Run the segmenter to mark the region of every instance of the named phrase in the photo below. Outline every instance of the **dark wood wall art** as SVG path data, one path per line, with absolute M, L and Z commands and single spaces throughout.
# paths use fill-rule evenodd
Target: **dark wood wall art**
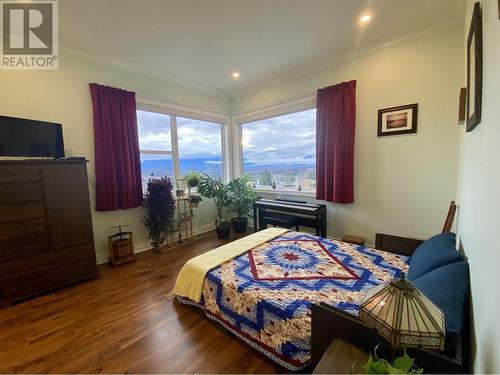
M 416 133 L 417 131 L 418 109 L 418 104 L 407 105 L 382 109 L 378 111 L 378 137 L 382 136 L 403 134 Z
M 470 132 L 481 122 L 482 100 L 482 66 L 483 62 L 482 47 L 482 12 L 480 2 L 475 3 L 467 44 L 467 110 L 466 131 Z
M 466 112 L 466 88 L 464 87 L 465 88 L 461 88 L 459 96 L 459 103 L 458 120 L 458 124 L 462 126 L 465 122 Z

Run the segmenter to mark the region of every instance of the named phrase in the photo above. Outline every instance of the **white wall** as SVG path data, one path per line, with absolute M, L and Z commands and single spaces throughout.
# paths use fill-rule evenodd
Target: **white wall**
M 500 154 L 499 150 L 500 130 L 500 25 L 497 0 L 483 0 L 482 4 L 483 8 L 483 51 L 484 55 L 483 74 L 483 107 L 481 123 L 470 133 L 461 130 L 458 193 L 459 213 L 459 231 L 462 246 L 469 258 L 471 277 L 476 349 L 475 373 L 500 373 L 500 321 L 498 312 L 500 308 L 498 286 L 500 285 L 498 274 L 500 266 L 500 247 L 497 236 L 500 231 L 500 201 L 498 197 L 500 190 Z M 468 31 L 474 1 L 469 0 L 466 21 Z
M 364 236 L 373 245 L 375 232 L 390 233 L 425 238 L 440 232 L 450 201 L 456 198 L 457 161 L 458 157 L 458 128 L 457 123 L 458 95 L 462 82 L 463 60 L 463 25 L 450 28 L 404 41 L 368 53 L 342 58 L 329 68 L 260 90 L 237 94 L 233 99 L 233 112 L 238 114 L 262 108 L 273 104 L 313 93 L 318 88 L 353 79 L 357 80 L 357 114 L 355 152 L 355 203 L 348 205 L 328 204 L 328 236 L 340 237 L 346 233 Z M 377 109 L 419 102 L 418 134 L 383 137 L 377 138 Z
M 199 92 L 155 79 L 71 54 L 64 53 L 60 56 L 59 71 L 14 71 L 4 70 L 0 72 L 0 114 L 4 115 L 63 123 L 63 129 L 67 156 L 84 156 L 91 161 L 88 167 L 92 206 L 95 206 L 94 192 L 95 188 L 92 113 L 90 93 L 88 83 L 95 82 L 134 91 L 141 97 L 227 114 L 231 108 L 229 99 Z M 147 233 L 141 220 L 144 215 L 142 207 L 136 209 L 111 212 L 92 212 L 96 249 L 98 262 L 107 261 L 107 236 L 115 231 L 110 227 L 120 224 L 131 224 L 131 230 L 135 233 L 136 249 L 148 248 Z M 195 220 L 194 225 L 203 228 L 213 224 L 213 212 L 212 202 L 201 202 L 201 207 L 198 211 L 201 217 Z

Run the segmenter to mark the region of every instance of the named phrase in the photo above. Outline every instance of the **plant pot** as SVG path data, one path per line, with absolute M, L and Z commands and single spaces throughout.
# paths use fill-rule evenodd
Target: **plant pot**
M 239 217 L 231 219 L 231 221 L 232 227 L 235 233 L 245 233 L 247 229 L 248 218 L 246 217 Z
M 231 230 L 231 226 L 226 227 L 218 226 L 216 228 L 217 237 L 220 239 L 225 239 L 229 238 Z

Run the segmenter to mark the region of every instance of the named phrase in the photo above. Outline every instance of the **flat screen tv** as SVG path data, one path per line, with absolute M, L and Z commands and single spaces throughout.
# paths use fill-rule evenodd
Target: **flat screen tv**
M 42 157 L 65 158 L 62 128 L 61 124 L 25 119 L 4 116 L 0 116 L 0 156 L 33 157 Z

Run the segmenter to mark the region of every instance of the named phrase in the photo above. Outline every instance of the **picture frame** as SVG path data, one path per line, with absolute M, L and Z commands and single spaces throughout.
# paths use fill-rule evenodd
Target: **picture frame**
M 466 113 L 466 94 L 467 90 L 464 86 L 460 91 L 459 98 L 459 102 L 458 121 L 458 125 L 462 125 L 465 123 Z
M 417 133 L 418 109 L 418 103 L 412 104 L 382 109 L 378 110 L 378 137 L 384 136 Z
M 467 43 L 467 85 L 466 94 L 467 98 L 466 123 L 466 131 L 470 132 L 481 122 L 482 102 L 482 73 L 483 69 L 482 32 L 482 12 L 480 2 L 475 2 Z

